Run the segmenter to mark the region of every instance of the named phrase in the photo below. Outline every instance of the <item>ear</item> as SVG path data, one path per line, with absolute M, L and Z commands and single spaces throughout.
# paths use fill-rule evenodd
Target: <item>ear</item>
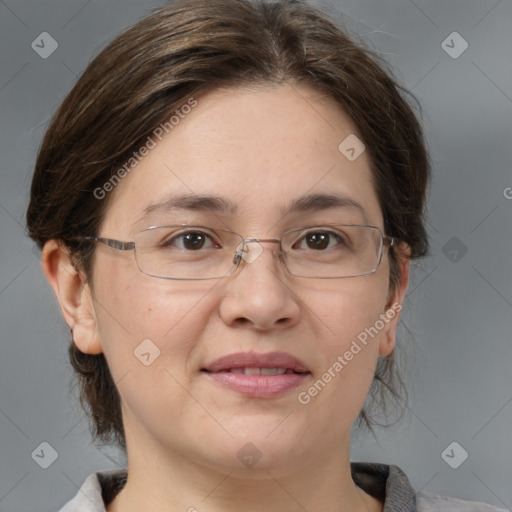
M 97 331 L 97 322 L 90 288 L 86 281 L 85 276 L 74 267 L 68 248 L 62 242 L 51 239 L 45 245 L 42 252 L 42 268 L 55 293 L 65 320 L 73 334 L 73 341 L 82 353 L 98 354 L 103 352 L 100 340 Z
M 399 280 L 396 286 L 390 290 L 385 308 L 380 318 L 386 323 L 386 327 L 382 333 L 379 344 L 379 356 L 388 356 L 393 352 L 396 340 L 396 332 L 402 306 L 409 280 L 410 258 L 410 247 L 406 244 L 402 244 L 395 249 L 396 253 L 399 270 Z

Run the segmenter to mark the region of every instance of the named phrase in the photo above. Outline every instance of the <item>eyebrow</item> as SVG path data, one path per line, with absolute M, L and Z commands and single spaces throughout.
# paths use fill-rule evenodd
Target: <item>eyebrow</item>
M 187 194 L 185 195 L 171 195 L 156 203 L 152 203 L 145 208 L 143 214 L 139 219 L 139 221 L 154 213 L 167 213 L 176 210 L 183 210 L 200 211 L 221 214 L 233 214 L 237 212 L 237 207 L 233 202 L 226 198 L 220 196 Z M 284 210 L 281 214 L 286 215 L 293 213 L 320 211 L 333 208 L 348 208 L 358 210 L 366 217 L 366 212 L 362 205 L 357 201 L 351 198 L 334 194 L 322 194 L 309 194 L 293 200 Z
M 358 210 L 366 217 L 366 212 L 362 205 L 357 201 L 351 198 L 334 194 L 309 194 L 292 201 L 291 203 L 285 211 L 286 214 L 300 212 L 319 211 L 332 208 L 350 208 Z
M 202 211 L 214 213 L 235 213 L 237 209 L 236 205 L 229 200 L 220 196 L 187 194 L 179 196 L 173 195 L 168 196 L 163 200 L 159 202 L 150 204 L 145 208 L 140 220 L 154 213 L 166 213 L 176 210 L 180 210 Z

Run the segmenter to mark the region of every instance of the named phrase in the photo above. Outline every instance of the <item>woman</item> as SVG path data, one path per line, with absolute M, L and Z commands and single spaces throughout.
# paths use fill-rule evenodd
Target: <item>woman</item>
M 43 270 L 53 288 L 73 337 L 69 352 L 98 439 L 115 441 L 127 454 L 128 470 L 94 473 L 63 511 L 199 510 L 330 510 L 334 511 L 497 510 L 486 505 L 416 493 L 399 467 L 350 462 L 350 428 L 356 420 L 371 426 L 371 412 L 362 408 L 370 392 L 382 408 L 385 388 L 396 394 L 393 363 L 396 330 L 408 282 L 409 263 L 428 251 L 423 214 L 429 167 L 420 126 L 397 84 L 369 54 L 313 9 L 301 3 L 258 4 L 240 0 L 185 0 L 157 11 L 114 40 L 89 66 L 60 108 L 46 134 L 37 161 L 27 218 L 31 235 L 42 249 Z

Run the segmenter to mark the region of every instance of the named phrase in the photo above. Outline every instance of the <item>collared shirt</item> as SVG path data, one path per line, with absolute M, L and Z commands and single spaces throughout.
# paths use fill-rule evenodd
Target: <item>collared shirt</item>
M 369 463 L 351 462 L 351 469 L 352 478 L 357 486 L 384 503 L 383 512 L 508 512 L 505 510 L 479 502 L 462 500 L 450 497 L 436 495 L 414 491 L 407 477 L 400 468 L 394 465 L 387 465 L 376 463 Z M 106 506 L 125 485 L 127 478 L 127 469 L 101 471 L 91 474 L 86 480 L 75 497 L 64 506 L 59 512 L 106 512 Z

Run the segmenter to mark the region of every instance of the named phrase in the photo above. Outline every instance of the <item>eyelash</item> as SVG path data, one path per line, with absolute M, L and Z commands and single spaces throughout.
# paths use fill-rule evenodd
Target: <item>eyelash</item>
M 202 231 L 195 230 L 193 231 L 187 231 L 176 234 L 172 234 L 163 240 L 157 245 L 160 247 L 167 248 L 172 247 L 177 240 L 181 240 L 184 241 L 184 237 L 188 235 L 203 235 L 206 239 L 210 240 L 213 244 L 218 246 L 220 244 L 215 241 L 211 235 L 206 232 Z M 179 247 L 180 249 L 184 249 L 184 247 Z
M 180 249 L 187 249 L 184 246 L 180 247 L 176 245 L 176 242 L 181 240 L 181 245 L 185 244 L 185 237 L 192 235 L 203 236 L 205 240 L 209 240 L 212 244 L 218 248 L 221 247 L 220 241 L 216 241 L 212 235 L 204 231 L 195 230 L 193 231 L 187 231 L 170 235 L 159 243 L 158 246 L 164 248 L 178 247 Z M 330 245 L 332 241 L 336 241 L 336 245 L 347 245 L 347 242 L 341 234 L 326 229 L 324 230 L 317 230 L 307 231 L 290 246 L 294 248 L 306 241 L 308 236 L 317 235 L 327 235 L 329 238 L 328 244 Z M 198 249 L 204 249 L 203 245 Z M 332 249 L 332 247 L 328 247 L 327 248 Z

